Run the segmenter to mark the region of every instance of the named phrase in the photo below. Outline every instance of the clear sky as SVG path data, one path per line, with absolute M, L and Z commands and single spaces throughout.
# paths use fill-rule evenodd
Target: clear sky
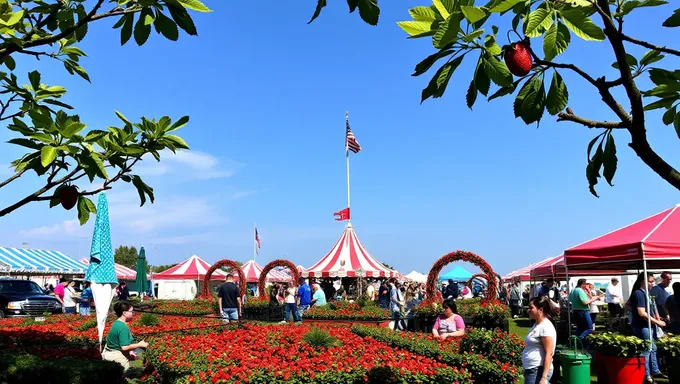
M 481 98 L 472 112 L 465 105 L 465 93 L 471 77 L 472 61 L 461 66 L 451 81 L 445 98 L 420 103 L 420 92 L 430 77 L 411 78 L 413 66 L 434 50 L 428 40 L 408 40 L 394 22 L 408 19 L 407 4 L 384 3 L 379 27 L 370 27 L 349 13 L 343 1 L 331 1 L 318 20 L 307 26 L 315 0 L 256 3 L 246 6 L 220 1 L 205 1 L 215 12 L 194 15 L 200 36 L 181 35 L 175 44 L 153 33 L 148 44 L 140 48 L 132 41 L 122 48 L 112 19 L 94 23 L 82 47 L 89 55 L 83 62 L 94 84 L 70 76 L 55 62 L 25 58 L 17 62 L 23 73 L 39 65 L 45 83 L 63 85 L 70 91 L 65 100 L 77 107 L 83 121 L 98 129 L 119 123 L 112 111 L 119 110 L 129 118 L 191 115 L 191 123 L 180 132 L 193 149 L 187 153 L 144 162 L 138 171 L 156 191 L 157 203 L 140 208 L 135 190 L 120 184 L 108 193 L 114 245 L 145 245 L 150 264 L 174 264 L 196 253 L 211 263 L 224 257 L 246 262 L 253 254 L 253 223 L 257 223 L 262 241 L 259 263 L 283 257 L 308 267 L 327 253 L 340 235 L 345 224 L 333 220 L 332 213 L 346 207 L 344 148 L 344 112 L 349 110 L 351 126 L 364 151 L 351 157 L 353 224 L 363 244 L 374 256 L 406 273 L 414 269 L 426 273 L 438 257 L 457 248 L 481 254 L 500 274 L 561 253 L 566 248 L 680 203 L 679 193 L 654 174 L 628 149 L 628 133 L 616 132 L 620 160 L 614 189 L 601 182 L 599 200 L 589 193 L 585 177 L 586 145 L 597 132 L 546 116 L 538 129 L 513 118 L 511 97 L 489 103 Z M 75 210 L 49 209 L 47 202 L 29 205 L 0 220 L 0 244 L 60 250 L 75 258 L 88 256 L 93 222 L 79 228 Z M 607 43 L 585 43 L 572 35 L 572 47 L 556 61 L 572 61 L 597 75 L 615 76 L 610 64 L 614 59 Z M 659 27 L 673 6 L 636 11 L 626 24 L 628 34 L 673 46 L 672 30 Z M 577 114 L 594 119 L 615 119 L 588 84 L 566 72 L 571 107 Z M 672 128 L 661 125 L 659 112 L 647 116 L 650 143 L 672 164 L 680 166 L 678 139 Z M 0 201 L 7 206 L 39 186 L 36 177 L 25 177 L 0 191 Z M 21 155 L 20 148 L 2 143 L 0 162 L 6 164 Z M 508 18 L 500 24 L 499 40 L 504 45 Z M 2 128 L 0 140 L 9 140 L 14 133 Z M 679 63 L 668 58 L 661 62 L 677 69 Z M 645 50 L 631 49 L 639 58 Z

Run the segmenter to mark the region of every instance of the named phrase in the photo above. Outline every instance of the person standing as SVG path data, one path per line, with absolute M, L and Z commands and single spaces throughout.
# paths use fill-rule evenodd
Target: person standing
M 298 291 L 296 289 L 293 283 L 285 289 L 285 311 L 283 324 L 289 322 L 292 313 L 292 315 L 295 323 L 299 323 L 301 321 L 299 317 L 299 313 L 297 309 L 297 299 L 296 295 Z
M 624 312 L 622 304 L 623 304 L 623 296 L 621 286 L 619 285 L 619 281 L 618 277 L 612 277 L 611 282 L 606 289 L 605 296 L 605 301 L 607 304 L 609 313 L 611 318 L 620 317 Z
M 63 306 L 64 306 L 63 313 L 66 314 L 76 314 L 76 294 L 73 288 L 75 284 L 73 281 L 68 281 L 64 287 Z
M 665 271 L 661 273 L 661 282 L 655 286 L 651 289 L 650 294 L 655 300 L 660 318 L 666 322 L 669 322 L 670 318 L 667 310 L 665 304 L 670 294 L 667 290 L 671 285 L 672 281 L 672 276 L 670 272 Z
M 102 359 L 115 362 L 123 366 L 124 371 L 127 371 L 130 367 L 129 361 L 131 352 L 138 348 L 148 348 L 148 343 L 143 340 L 138 343 L 133 343 L 133 337 L 127 324 L 133 319 L 134 310 L 131 304 L 127 302 L 117 302 L 114 306 L 114 311 L 118 319 L 112 324 L 106 339 L 105 349 L 102 353 Z
M 369 301 L 375 301 L 375 288 L 373 283 L 369 283 L 366 289 L 366 294 Z
M 399 329 L 404 330 L 406 329 L 404 322 L 402 318 L 402 309 L 405 307 L 404 296 L 399 287 L 395 279 L 390 279 L 390 291 L 389 295 L 390 299 L 390 309 L 392 313 L 392 317 L 394 321 L 394 329 L 395 331 Z
M 658 319 L 655 313 L 653 303 L 649 303 L 650 307 L 650 313 L 647 312 L 648 298 L 643 288 L 645 283 L 647 284 L 647 290 L 650 291 L 655 281 L 652 272 L 646 275 L 643 271 L 638 277 L 632 288 L 630 303 L 632 311 L 632 327 L 634 335 L 641 339 L 650 341 L 651 347 L 645 354 L 645 382 L 650 383 L 654 382 L 653 377 L 659 377 L 666 378 L 659 369 L 656 353 L 656 345 L 654 341 L 656 338 L 656 326 L 665 327 L 666 323 Z M 652 329 L 648 328 L 651 321 Z
M 597 299 L 597 297 L 593 298 L 589 298 L 587 292 L 586 294 L 587 286 L 586 279 L 581 278 L 577 282 L 577 287 L 570 293 L 570 299 L 572 306 L 572 310 L 577 327 L 577 337 L 585 344 L 587 344 L 586 338 L 593 330 L 593 326 L 590 314 L 589 304 Z
M 301 323 L 304 312 L 310 308 L 311 302 L 311 289 L 304 278 L 302 276 L 299 280 L 300 286 L 297 293 L 298 301 L 298 308 L 297 306 L 299 320 Z
M 130 298 L 130 294 L 127 285 L 125 281 L 124 281 L 119 284 L 118 300 L 121 301 L 128 301 Z
M 234 274 L 229 274 L 226 278 L 226 282 L 219 287 L 218 294 L 218 301 L 219 311 L 222 315 L 223 320 L 228 323 L 233 321 L 237 322 L 241 316 L 242 304 L 241 297 L 239 288 L 234 283 Z
M 65 279 L 61 278 L 58 283 L 54 289 L 54 295 L 58 302 L 61 304 L 63 313 L 65 307 L 64 305 L 65 287 L 69 282 Z
M 525 340 L 525 347 L 522 353 L 522 365 L 524 369 L 524 384 L 548 384 L 554 370 L 552 364 L 556 343 L 556 331 L 550 319 L 552 312 L 552 305 L 548 296 L 539 296 L 530 300 L 528 314 L 529 318 L 536 322 L 529 331 Z
M 81 316 L 89 316 L 91 308 L 90 305 L 93 298 L 92 291 L 90 287 L 90 282 L 84 282 L 84 288 L 82 292 L 79 301 L 79 312 Z
M 313 284 L 312 287 L 313 291 L 314 291 L 312 299 L 312 305 L 315 307 L 321 307 L 326 305 L 327 303 L 325 294 L 323 290 L 321 289 L 319 284 Z
M 445 293 L 444 294 L 444 298 L 446 299 L 451 298 L 449 299 L 457 300 L 459 295 L 459 290 L 458 283 L 452 279 L 449 279 L 448 282 Z
M 513 318 L 517 318 L 519 314 L 521 295 L 518 281 L 511 284 L 511 286 L 509 295 L 511 312 Z
M 380 307 L 383 308 L 388 308 L 390 299 L 389 298 L 389 288 L 386 282 L 384 280 L 379 287 L 378 296 L 378 302 Z
M 670 323 L 668 329 L 671 333 L 676 334 L 680 334 L 680 281 L 672 284 L 673 291 L 673 295 L 670 295 L 665 304 L 665 307 L 669 315 Z

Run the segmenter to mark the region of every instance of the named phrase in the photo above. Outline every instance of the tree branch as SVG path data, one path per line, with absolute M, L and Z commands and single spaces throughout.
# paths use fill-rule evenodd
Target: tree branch
M 534 59 L 535 64 L 540 65 L 544 65 L 553 68 L 557 68 L 568 69 L 578 74 L 586 80 L 593 85 L 597 87 L 597 83 L 595 79 L 591 76 L 582 70 L 578 67 L 572 64 L 564 64 L 547 61 L 541 59 L 530 49 L 532 55 Z
M 0 188 L 1 188 L 15 180 L 22 176 L 27 170 L 26 168 L 25 168 L 20 171 L 16 173 L 12 176 L 5 180 L 1 182 L 0 183 Z
M 634 38 L 626 35 L 622 33 L 619 33 L 620 38 L 625 41 L 650 49 L 659 51 L 664 53 L 671 54 L 676 56 L 680 56 L 680 50 L 659 46 L 640 40 Z
M 1 210 L 0 211 L 0 217 L 4 216 L 21 207 L 29 203 L 30 202 L 37 201 L 41 195 L 55 186 L 60 184 L 66 181 L 82 169 L 78 165 L 74 170 L 69 173 L 62 178 L 52 182 L 48 183 L 44 186 L 36 191 L 32 194 L 24 198 L 16 203 Z
M 612 81 L 604 81 L 604 78 L 602 78 L 603 84 L 605 86 L 608 88 L 612 88 L 621 85 L 623 85 L 623 79 L 621 76 L 619 79 Z M 632 79 L 634 79 L 643 73 L 645 71 L 643 71 L 639 69 L 632 75 Z
M 570 108 L 566 108 L 566 112 L 562 112 L 558 114 L 558 122 L 565 121 L 569 121 L 581 124 L 589 128 L 595 128 L 618 129 L 624 129 L 628 127 L 625 122 L 621 122 L 596 121 L 583 118 L 574 114 Z

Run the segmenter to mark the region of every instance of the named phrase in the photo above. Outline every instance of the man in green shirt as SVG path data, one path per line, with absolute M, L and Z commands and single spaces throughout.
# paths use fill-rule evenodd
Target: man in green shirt
M 582 342 L 586 342 L 586 337 L 593 331 L 594 325 L 590 317 L 589 304 L 597 299 L 597 297 L 589 298 L 586 292 L 586 279 L 579 279 L 577 282 L 577 286 L 570 294 L 570 300 L 574 317 L 577 327 L 577 336 Z
M 148 343 L 142 340 L 138 343 L 133 343 L 133 339 L 129 328 L 127 324 L 132 320 L 134 314 L 132 305 L 127 302 L 117 302 L 114 307 L 114 311 L 119 318 L 112 324 L 106 339 L 106 345 L 102 355 L 102 359 L 116 362 L 123 366 L 125 372 L 130 368 L 129 361 L 130 352 L 138 348 L 148 348 Z

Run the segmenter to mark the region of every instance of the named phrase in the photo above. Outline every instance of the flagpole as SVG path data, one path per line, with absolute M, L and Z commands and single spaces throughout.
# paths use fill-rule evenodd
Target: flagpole
M 253 238 L 253 245 L 254 249 L 253 256 L 253 261 L 256 261 L 257 249 L 257 243 L 256 238 Z M 254 229 L 253 236 L 255 236 L 256 227 L 256 223 L 254 223 Z
M 349 154 L 349 150 L 347 136 L 347 127 L 346 130 L 346 136 L 345 143 L 346 149 L 345 153 L 346 161 L 346 165 L 347 187 L 347 207 L 349 210 L 351 216 L 350 201 L 350 171 Z M 348 113 L 346 110 L 346 128 L 348 124 Z M 348 219 L 348 224 L 350 223 L 350 219 Z

